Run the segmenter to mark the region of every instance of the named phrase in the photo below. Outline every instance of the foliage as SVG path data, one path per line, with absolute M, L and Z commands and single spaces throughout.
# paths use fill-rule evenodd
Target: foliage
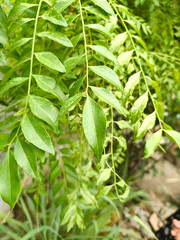
M 128 150 L 128 140 L 125 130 L 133 134 L 134 143 L 143 138 L 147 132 L 151 134 L 145 145 L 145 158 L 150 157 L 161 143 L 163 133 L 171 140 L 180 145 L 180 134 L 164 122 L 164 105 L 158 77 L 162 70 L 148 51 L 152 43 L 147 46 L 142 36 L 150 34 L 150 28 L 141 17 L 136 17 L 126 5 L 125 0 L 123 6 L 120 1 L 110 0 L 75 1 L 71 0 L 60 1 L 46 0 L 35 1 L 18 0 L 14 1 L 4 1 L 0 9 L 0 60 L 1 80 L 0 97 L 2 108 L 0 127 L 0 149 L 6 153 L 0 169 L 0 194 L 13 210 L 23 188 L 20 182 L 24 172 L 33 178 L 35 188 L 33 193 L 45 181 L 44 172 L 45 166 L 50 166 L 49 185 L 52 190 L 55 207 L 53 211 L 60 209 L 60 218 L 57 223 L 67 226 L 67 231 L 71 230 L 76 223 L 79 229 L 88 229 L 85 219 L 94 215 L 103 198 L 112 199 L 118 199 L 122 202 L 126 201 L 130 192 L 128 181 L 119 176 L 117 169 L 124 162 L 126 167 L 126 154 Z M 35 200 L 38 206 L 39 192 L 35 196 Z M 43 227 L 43 231 L 49 230 Z

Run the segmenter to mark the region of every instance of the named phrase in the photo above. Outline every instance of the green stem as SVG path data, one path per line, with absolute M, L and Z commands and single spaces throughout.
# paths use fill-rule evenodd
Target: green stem
M 82 24 L 83 31 L 84 43 L 85 52 L 86 64 L 86 75 L 87 81 L 86 92 L 87 97 L 88 95 L 89 82 L 88 75 L 88 70 L 89 66 L 88 61 L 87 44 L 86 36 L 85 27 L 83 15 L 81 0 L 79 0 L 80 12 Z

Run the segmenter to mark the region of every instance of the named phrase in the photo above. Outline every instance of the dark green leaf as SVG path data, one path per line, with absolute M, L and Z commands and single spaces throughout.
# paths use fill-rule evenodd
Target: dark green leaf
M 1 7 L 0 5 L 0 43 L 4 44 L 2 45 L 7 45 L 8 43 L 7 28 L 7 19 L 5 13 L 4 13 L 2 8 Z
M 36 116 L 41 119 L 45 121 L 49 124 L 54 128 L 57 128 L 57 123 L 58 125 L 57 119 L 58 115 L 58 111 L 53 105 L 50 101 L 45 98 L 37 96 L 31 95 L 29 97 L 29 103 L 31 110 L 35 116 Z
M 44 13 L 41 17 L 46 20 L 47 20 L 57 25 L 58 25 L 62 26 L 67 27 L 67 24 L 65 20 L 61 14 L 61 13 L 56 10 L 55 8 L 52 8 L 50 9 Z
M 61 103 L 65 100 L 66 100 L 66 97 L 58 85 L 56 85 L 56 81 L 52 78 L 44 75 L 33 75 L 33 76 L 35 79 L 39 87 L 44 91 L 50 93 L 55 96 L 59 99 Z
M 66 70 L 64 66 L 61 62 L 53 53 L 49 52 L 41 52 L 39 53 L 35 53 L 35 55 L 38 61 L 43 64 L 50 68 L 60 72 L 66 72 Z
M 37 161 L 36 156 L 33 151 L 32 147 L 25 142 L 17 138 L 14 148 L 14 152 L 15 158 L 18 164 L 28 175 L 33 177 L 34 178 L 40 179 L 40 176 L 37 167 Z
M 60 117 L 67 113 L 70 109 L 76 106 L 81 99 L 82 97 L 82 93 L 81 93 L 74 95 L 75 96 L 69 98 L 68 100 L 64 101 L 64 102 L 60 110 Z
M 128 114 L 127 110 L 123 108 L 118 100 L 113 94 L 113 93 L 106 89 L 98 87 L 91 87 L 91 88 L 97 97 L 108 104 L 112 107 L 116 109 L 119 113 L 125 116 Z
M 0 90 L 0 94 L 2 94 L 8 90 L 13 87 L 21 84 L 26 81 L 27 81 L 28 78 L 26 77 L 16 77 L 18 78 L 14 78 L 9 81 L 3 86 L 2 86 Z
M 79 91 L 79 90 L 84 80 L 84 77 L 82 77 L 78 79 L 73 85 L 70 89 L 69 93 L 71 98 L 73 96 Z
M 96 52 L 108 59 L 112 61 L 116 64 L 117 64 L 117 59 L 113 54 L 113 53 L 109 51 L 106 47 L 98 45 L 87 45 Z
M 0 194 L 3 200 L 10 205 L 11 209 L 12 210 L 17 201 L 18 200 L 21 189 L 21 186 L 18 174 L 18 166 L 11 151 L 8 151 L 0 167 Z
M 105 80 L 119 88 L 122 92 L 123 90 L 123 88 L 118 76 L 111 68 L 104 66 L 91 66 L 90 69 L 99 76 L 105 79 Z
M 89 144 L 92 148 L 96 156 L 98 161 L 102 160 L 101 159 L 103 149 L 104 141 L 105 143 L 106 127 L 106 117 L 103 111 L 99 105 L 92 99 L 89 97 L 88 97 L 85 104 L 83 111 L 83 126 L 84 132 Z
M 36 34 L 40 37 L 46 37 L 58 43 L 67 47 L 73 47 L 72 43 L 71 42 L 66 36 L 66 35 L 63 34 L 59 32 L 45 31 L 47 32 L 43 32 Z
M 108 13 L 112 15 L 116 15 L 115 14 L 113 10 L 107 0 L 91 0 L 92 2 L 101 8 Z
M 27 115 L 27 114 L 23 117 L 21 128 L 22 126 L 22 131 L 26 139 L 31 143 L 41 149 L 50 153 L 54 155 L 54 150 L 51 139 L 49 135 L 44 127 L 40 121 L 36 118 L 30 115 Z

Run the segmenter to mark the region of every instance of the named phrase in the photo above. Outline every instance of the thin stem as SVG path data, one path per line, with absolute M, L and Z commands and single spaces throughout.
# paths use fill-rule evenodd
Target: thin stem
M 86 75 L 87 81 L 86 92 L 87 97 L 88 95 L 89 82 L 88 75 L 88 70 L 89 66 L 88 61 L 87 44 L 86 36 L 85 27 L 83 15 L 81 0 L 79 0 L 80 10 L 81 19 L 82 23 L 83 32 L 84 42 L 85 53 L 86 63 Z
M 31 56 L 30 63 L 30 69 L 29 78 L 28 89 L 26 101 L 24 113 L 25 113 L 27 108 L 30 92 L 31 88 L 31 84 L 33 71 L 34 53 L 35 45 L 36 37 L 37 27 L 38 21 L 41 5 L 43 0 L 40 0 L 37 11 L 35 22 L 33 37 L 32 46 Z
M 180 59 L 169 55 L 157 52 L 148 52 L 154 55 L 160 55 L 165 57 L 174 59 L 178 61 L 180 61 Z

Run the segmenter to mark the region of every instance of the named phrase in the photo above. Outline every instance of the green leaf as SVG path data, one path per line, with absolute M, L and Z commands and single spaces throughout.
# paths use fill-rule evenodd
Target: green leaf
M 4 148 L 4 147 L 8 146 L 9 142 L 10 142 L 9 138 L 9 134 L 1 134 L 0 137 L 0 149 Z
M 45 31 L 47 32 L 43 32 L 36 34 L 40 37 L 46 37 L 58 43 L 67 47 L 73 47 L 72 43 L 71 42 L 66 36 L 66 35 L 63 34 L 59 32 Z
M 128 64 L 132 57 L 132 55 L 134 51 L 135 50 L 124 52 L 118 56 L 118 61 L 120 65 L 120 66 L 124 66 L 124 65 Z
M 114 16 L 115 14 L 113 10 L 107 0 L 91 0 L 94 4 L 98 6 L 108 13 Z
M 132 129 L 132 126 L 127 122 L 123 120 L 119 120 L 121 121 L 115 122 L 119 127 L 121 129 Z
M 104 35 L 110 37 L 108 38 L 112 38 L 112 36 L 110 32 L 106 29 L 107 28 L 100 24 L 87 24 L 86 27 L 90 28 L 99 32 Z
M 122 92 L 123 90 L 123 88 L 118 76 L 111 68 L 104 66 L 91 66 L 90 69 L 99 76 L 105 79 L 107 82 L 112 84 L 119 88 Z
M 40 176 L 37 167 L 37 161 L 36 156 L 33 151 L 32 147 L 25 142 L 17 138 L 14 148 L 14 155 L 16 160 L 18 164 L 28 175 L 34 177 L 32 178 L 36 178 L 40 180 Z
M 11 209 L 12 210 L 17 201 L 21 190 L 21 186 L 18 174 L 18 166 L 11 151 L 8 151 L 0 167 L 0 194 L 3 200 L 10 205 Z
M 66 70 L 66 74 L 70 72 L 81 60 L 83 56 L 84 55 L 80 55 L 78 56 L 72 57 L 67 59 L 64 63 L 65 68 Z
M 123 32 L 125 33 L 122 33 L 116 36 L 114 40 L 112 41 L 110 49 L 112 52 L 117 51 L 119 51 L 120 46 L 125 42 L 128 36 L 127 32 Z
M 37 117 L 45 121 L 49 124 L 54 128 L 56 129 L 58 124 L 57 117 L 58 119 L 58 111 L 53 105 L 50 101 L 45 98 L 37 96 L 31 95 L 29 97 L 29 103 L 32 113 Z
M 144 136 L 148 130 L 152 129 L 154 127 L 156 119 L 156 115 L 154 111 L 153 113 L 147 116 L 144 120 L 141 126 L 138 130 L 138 133 L 135 139 L 136 140 L 138 140 Z
M 163 121 L 164 121 L 164 106 L 163 102 L 158 102 L 160 101 L 153 100 L 155 105 L 155 107 L 160 119 Z
M 109 168 L 105 169 L 100 173 L 100 174 L 98 178 L 98 180 L 96 184 L 97 184 L 97 186 L 101 185 L 101 184 L 109 179 L 111 175 L 112 170 Z
M 6 58 L 1 49 L 0 54 L 0 62 L 6 64 Z
M 22 38 L 20 39 L 19 39 L 13 42 L 13 44 L 11 46 L 11 51 L 14 50 L 14 49 L 26 44 L 28 42 L 33 39 L 31 38 Z
M 14 16 L 15 18 L 16 16 L 21 14 L 28 9 L 33 8 L 31 7 L 36 7 L 39 5 L 37 4 L 21 3 L 16 2 L 16 3 L 12 9 L 11 10 L 8 16 L 8 21 L 9 21 L 13 20 Z
M 78 79 L 72 86 L 69 91 L 69 96 L 71 97 L 75 95 L 79 90 L 84 80 L 84 77 L 82 77 Z
M 112 52 L 109 51 L 106 47 L 98 45 L 88 45 L 88 47 L 89 47 L 95 51 L 96 52 L 108 59 L 112 61 L 116 64 L 117 64 L 117 60 L 115 56 L 114 56 Z
M 35 79 L 39 87 L 44 91 L 50 93 L 55 96 L 59 99 L 61 103 L 65 100 L 66 100 L 66 97 L 58 85 L 56 85 L 56 81 L 52 78 L 44 75 L 33 75 L 33 76 Z
M 70 5 L 72 4 L 74 0 L 57 0 L 55 6 L 54 4 L 54 8 L 59 12 L 62 12 L 64 10 Z
M 54 150 L 51 139 L 49 135 L 44 127 L 40 121 L 36 118 L 30 115 L 28 115 L 26 114 L 23 119 L 21 125 L 22 131 L 26 139 L 31 143 L 41 149 L 50 153 L 54 155 Z
M 7 27 L 7 19 L 5 13 L 4 13 L 2 8 L 0 5 L 0 43 L 5 46 L 6 45 L 8 44 Z
M 0 90 L 0 94 L 2 94 L 8 90 L 13 87 L 21 84 L 26 81 L 27 81 L 28 78 L 26 77 L 16 77 L 18 78 L 14 78 L 9 81 L 3 86 L 2 86 Z
M 53 53 L 49 52 L 41 52 L 39 53 L 35 53 L 35 55 L 38 61 L 43 64 L 50 68 L 60 72 L 66 72 L 66 70 L 64 66 L 61 62 Z
M 105 21 L 109 20 L 109 18 L 108 14 L 98 7 L 96 6 L 91 5 L 93 6 L 87 6 L 83 7 L 83 8 L 93 14 L 102 19 L 107 20 Z
M 108 104 L 112 107 L 116 109 L 118 112 L 124 116 L 126 116 L 128 114 L 127 110 L 123 108 L 118 100 L 113 94 L 113 93 L 106 89 L 98 87 L 91 87 L 91 88 L 97 97 Z
M 136 85 L 139 83 L 140 79 L 140 72 L 133 74 L 129 79 L 125 86 L 124 93 L 126 98 L 127 98 L 131 95 L 132 95 L 133 92 Z
M 176 142 L 179 147 L 180 149 L 180 133 L 176 131 L 172 130 L 164 130 L 164 132 L 168 135 L 166 136 L 170 138 L 170 140 L 174 140 L 175 144 Z
M 148 99 L 148 92 L 147 92 L 144 94 L 136 100 L 132 108 L 131 109 L 131 119 L 132 123 L 135 123 L 141 116 L 143 112 L 147 105 Z
M 145 154 L 144 158 L 148 158 L 149 157 L 153 154 L 160 143 L 160 142 L 162 135 L 162 130 L 158 130 L 157 132 L 150 136 L 146 142 L 145 147 Z
M 102 153 L 105 140 L 106 130 L 106 117 L 103 110 L 101 108 L 92 98 L 88 97 L 85 104 L 83 111 L 83 126 L 84 132 L 89 144 L 92 148 L 97 158 L 98 162 L 101 160 Z
M 69 98 L 68 100 L 64 101 L 64 102 L 60 110 L 60 112 L 59 116 L 61 117 L 67 113 L 70 109 L 76 106 L 81 99 L 82 97 L 82 93 L 81 93 L 74 95 L 75 96 Z
M 23 19 L 18 19 L 18 20 L 13 22 L 12 25 L 10 25 L 8 32 L 10 34 L 14 31 L 16 30 L 23 25 L 29 22 L 34 21 L 35 21 L 35 18 L 21 18 Z
M 62 26 L 67 27 L 67 24 L 65 20 L 61 14 L 61 13 L 56 10 L 55 8 L 52 8 L 50 9 L 44 13 L 41 17 L 46 20 L 47 20 L 57 25 L 58 25 Z
M 55 0 L 42 0 L 51 6 L 54 4 Z

